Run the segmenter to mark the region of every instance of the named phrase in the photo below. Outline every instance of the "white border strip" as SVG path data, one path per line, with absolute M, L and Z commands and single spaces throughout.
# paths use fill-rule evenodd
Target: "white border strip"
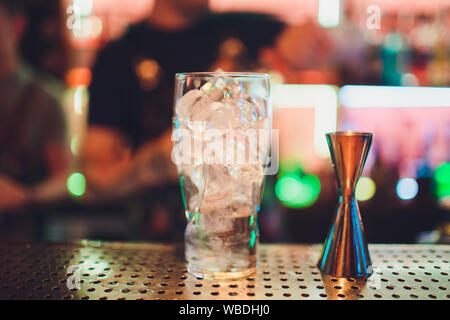
M 273 86 L 271 92 L 273 107 L 277 109 L 288 108 L 314 108 L 314 144 L 315 150 L 320 157 L 329 157 L 329 150 L 324 135 L 328 132 L 336 131 L 337 125 L 338 94 L 337 87 L 329 85 L 307 85 L 283 84 Z
M 339 94 L 339 99 L 343 107 L 352 108 L 396 108 L 441 107 L 450 107 L 450 88 L 438 87 L 412 87 L 366 86 L 355 86 L 349 85 L 341 88 Z

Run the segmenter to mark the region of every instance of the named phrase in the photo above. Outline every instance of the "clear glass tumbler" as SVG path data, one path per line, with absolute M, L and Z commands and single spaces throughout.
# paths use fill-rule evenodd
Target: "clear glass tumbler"
M 270 142 L 271 115 L 269 85 L 269 76 L 265 74 L 252 73 L 198 72 L 176 74 L 173 132 L 174 147 L 172 151 L 172 159 L 177 165 L 187 221 L 185 233 L 185 256 L 188 272 L 198 277 L 212 279 L 230 279 L 248 276 L 256 270 L 259 233 L 257 219 L 264 179 L 265 168 L 268 162 Z

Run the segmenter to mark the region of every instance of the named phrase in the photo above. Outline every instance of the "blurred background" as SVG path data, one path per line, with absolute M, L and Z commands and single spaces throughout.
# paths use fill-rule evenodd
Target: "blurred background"
M 66 241 L 83 238 L 111 240 L 182 241 L 185 220 L 180 191 L 170 156 L 170 130 L 172 122 L 174 72 L 217 70 L 266 72 L 270 74 L 273 111 L 273 127 L 280 130 L 280 169 L 277 175 L 267 177 L 259 219 L 261 241 L 318 243 L 324 240 L 337 205 L 337 189 L 324 133 L 338 130 L 356 130 L 374 133 L 374 140 L 365 169 L 356 189 L 368 241 L 382 243 L 450 243 L 450 0 L 162 0 L 39 0 L 17 1 L 0 0 L 0 167 L 0 240 L 5 241 Z

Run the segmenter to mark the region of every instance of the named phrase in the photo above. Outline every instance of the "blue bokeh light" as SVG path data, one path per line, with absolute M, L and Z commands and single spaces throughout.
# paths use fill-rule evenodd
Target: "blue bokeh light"
M 399 198 L 404 200 L 408 200 L 412 199 L 418 194 L 419 188 L 418 184 L 416 180 L 412 178 L 403 178 L 398 181 L 396 189 L 397 194 Z

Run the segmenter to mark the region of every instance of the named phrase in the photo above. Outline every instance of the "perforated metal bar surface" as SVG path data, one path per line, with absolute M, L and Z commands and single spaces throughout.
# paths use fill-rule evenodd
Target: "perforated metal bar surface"
M 320 255 L 321 245 L 259 245 L 259 265 L 256 274 L 242 280 L 218 281 L 199 279 L 187 273 L 184 265 L 182 246 L 151 244 L 103 243 L 92 241 L 82 241 L 81 243 L 65 244 L 19 245 L 0 245 L 0 299 L 203 299 L 236 299 L 240 300 L 255 299 L 359 299 L 363 300 L 404 299 L 450 300 L 450 278 L 449 273 L 450 245 L 369 245 L 375 273 L 367 280 L 335 278 L 322 275 L 315 265 Z M 80 283 L 79 289 L 68 289 L 67 282 L 74 283 L 79 274 Z

